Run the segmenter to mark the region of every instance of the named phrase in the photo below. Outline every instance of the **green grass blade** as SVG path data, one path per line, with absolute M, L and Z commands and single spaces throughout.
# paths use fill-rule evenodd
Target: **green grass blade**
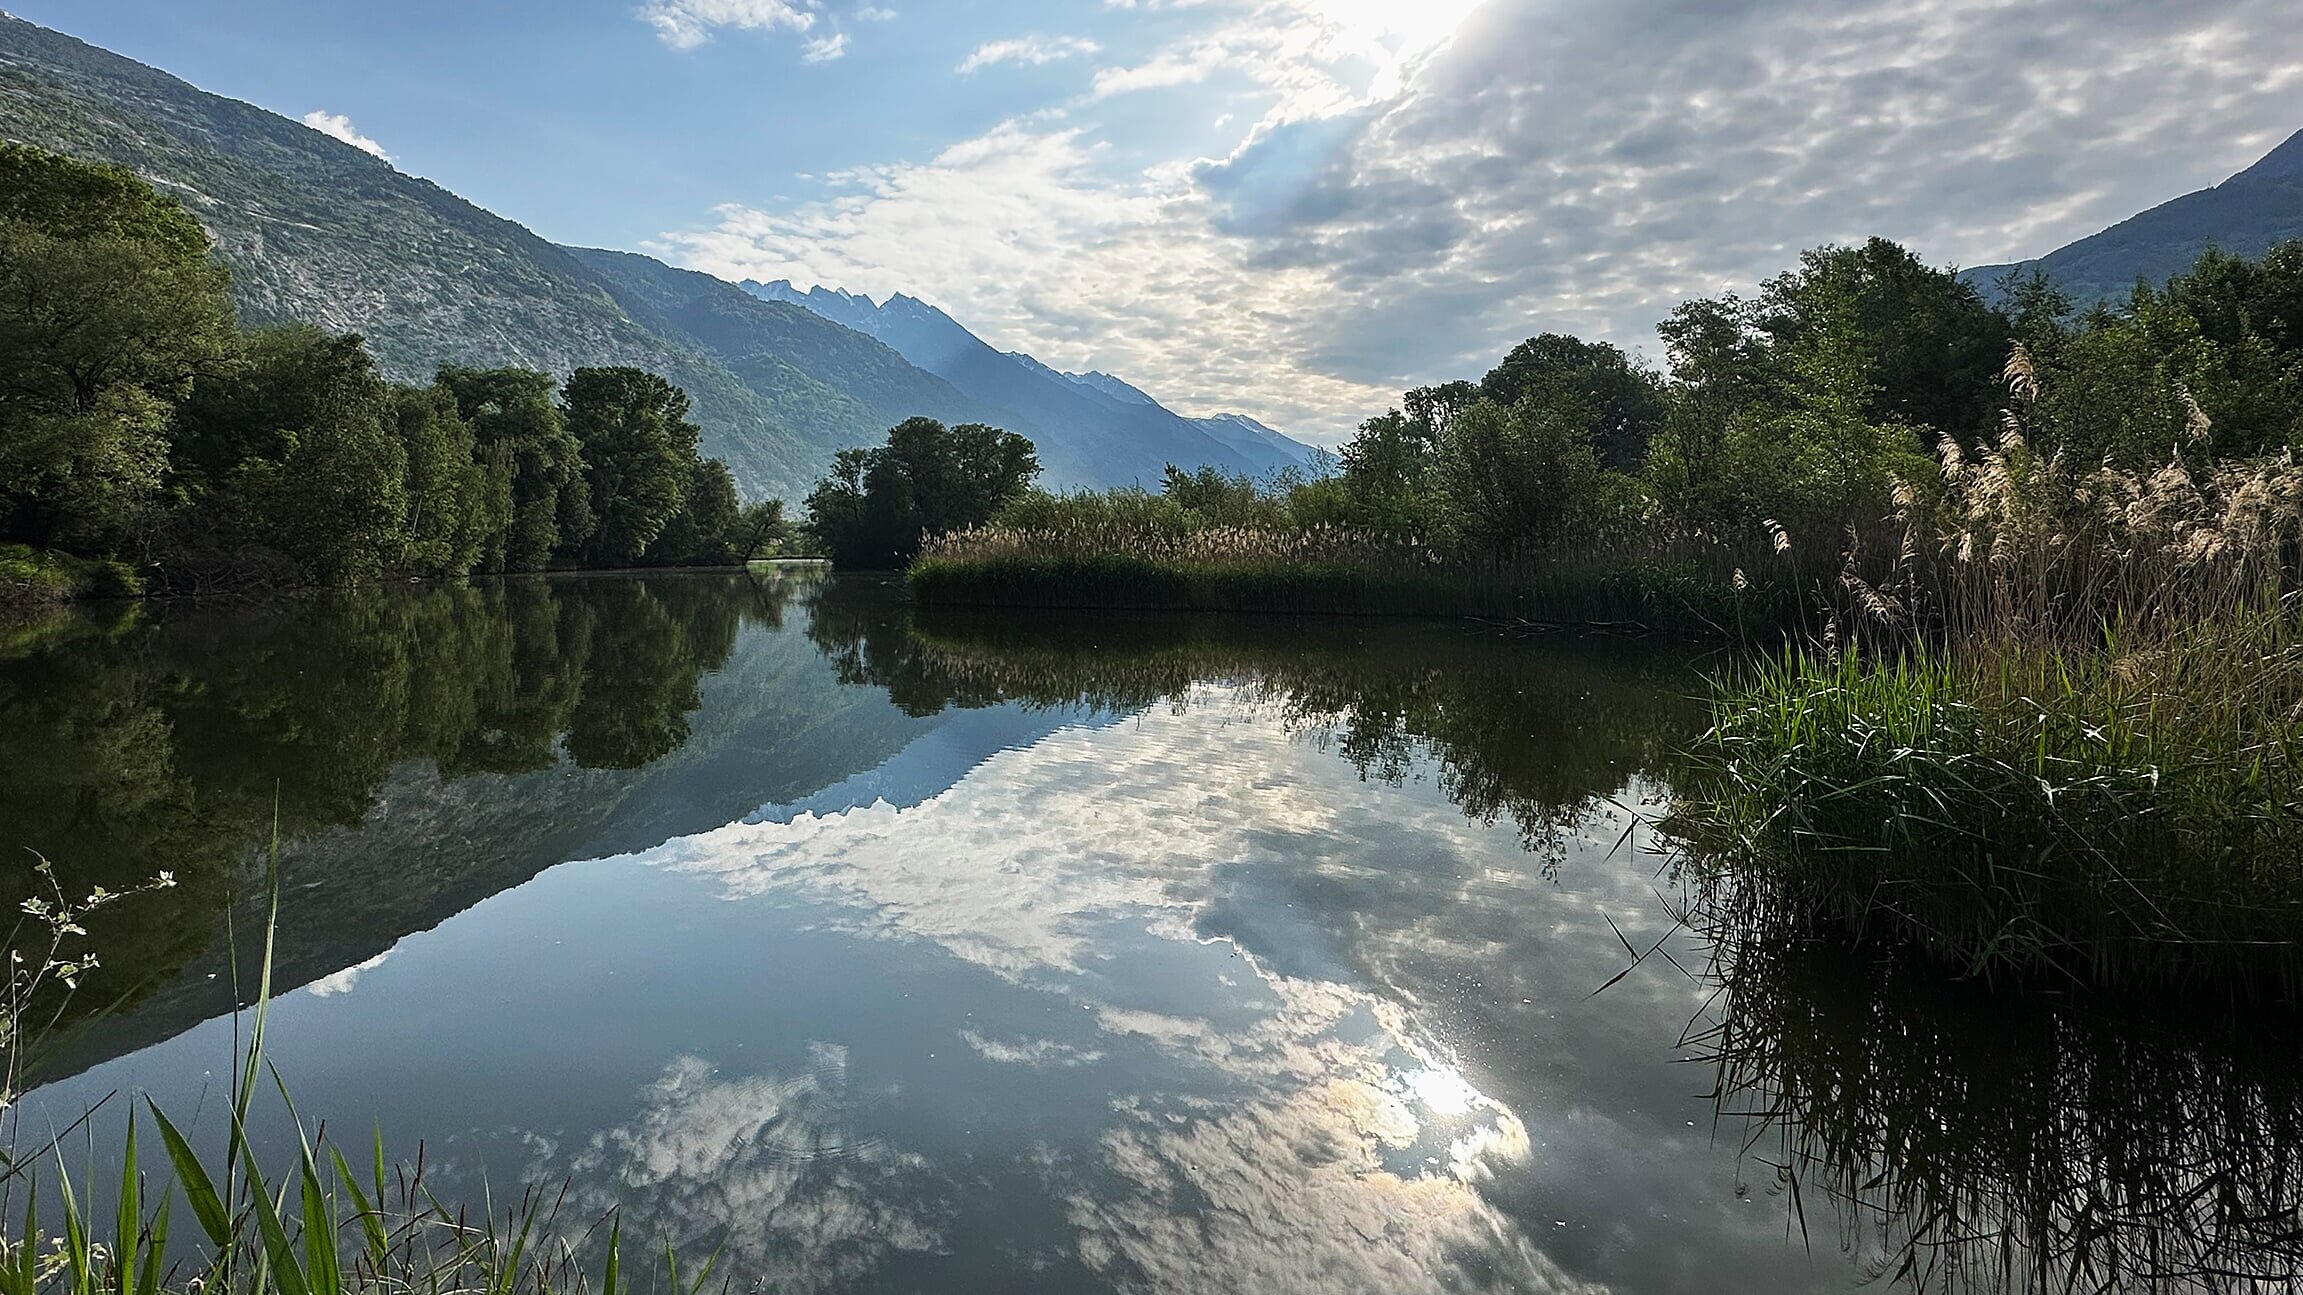
M 288 1235 L 279 1210 L 243 1137 L 244 1173 L 251 1205 L 251 1212 L 259 1232 L 266 1269 L 259 1275 L 255 1289 L 265 1291 L 267 1278 L 282 1295 L 315 1295 L 298 1260 L 296 1250 Z
M 93 1295 L 96 1280 L 89 1239 L 81 1213 L 80 1202 L 60 1154 L 57 1163 L 57 1177 L 64 1218 L 66 1271 L 70 1281 L 70 1288 L 78 1295 Z
M 376 1198 L 372 1198 L 364 1192 L 340 1149 L 331 1146 L 330 1151 L 339 1180 L 353 1200 L 369 1258 L 380 1272 L 388 1256 L 390 1244 Z
M 164 1194 L 152 1222 L 144 1244 L 145 1250 L 138 1283 L 133 1295 L 159 1295 L 159 1283 L 166 1264 L 167 1244 L 173 1194 Z
M 210 1176 L 181 1133 L 157 1106 L 147 1099 L 147 1104 L 159 1129 L 180 1185 L 205 1234 L 222 1260 L 233 1239 L 230 1211 L 218 1193 Z
M 137 1283 L 138 1241 L 142 1219 L 141 1183 L 137 1162 L 137 1123 L 135 1111 L 131 1108 L 124 1143 L 121 1180 L 116 1206 L 114 1235 L 116 1248 L 114 1286 L 123 1295 L 133 1292 Z

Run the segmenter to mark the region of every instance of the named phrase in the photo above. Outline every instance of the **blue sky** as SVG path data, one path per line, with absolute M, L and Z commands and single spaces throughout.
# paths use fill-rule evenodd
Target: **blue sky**
M 1681 297 L 1751 285 L 1812 244 L 1885 233 L 1939 262 L 1974 264 L 2032 255 L 2235 171 L 2303 125 L 2303 31 L 2290 0 L 1190 0 L 407 0 L 388 4 L 269 0 L 7 0 L 13 12 L 156 65 L 209 89 L 371 141 L 397 164 L 562 242 L 636 249 L 713 272 L 917 295 L 943 305 L 990 340 L 1068 368 L 1111 369 L 1189 413 L 1234 408 L 1331 444 L 1405 385 L 1478 373 L 1521 336 L 1558 328 L 1656 353 L 1652 327 Z

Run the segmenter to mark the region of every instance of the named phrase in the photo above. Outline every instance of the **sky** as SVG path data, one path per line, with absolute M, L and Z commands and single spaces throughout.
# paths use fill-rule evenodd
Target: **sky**
M 1939 264 L 1980 265 L 2034 256 L 2242 169 L 2303 126 L 2303 31 L 2294 0 L 492 0 L 6 0 L 13 12 L 328 131 L 560 242 L 636 250 L 717 274 L 913 295 L 942 306 L 989 341 L 1064 368 L 1117 372 L 1186 414 L 1241 410 L 1308 440 L 1332 444 L 1411 385 L 1479 375 L 1520 338 L 1550 330 L 1609 340 L 1661 361 L 1653 326 L 1683 298 L 1751 287 L 1812 246 L 1885 234 Z

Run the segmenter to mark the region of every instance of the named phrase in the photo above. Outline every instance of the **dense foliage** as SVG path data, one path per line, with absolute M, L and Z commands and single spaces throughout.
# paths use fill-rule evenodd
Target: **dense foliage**
M 950 427 L 930 418 L 911 418 L 891 429 L 883 446 L 839 451 L 829 473 L 808 496 L 809 524 L 817 543 L 839 563 L 866 568 L 900 568 L 911 560 L 925 535 L 941 534 L 983 524 L 1022 493 L 1041 468 L 1031 442 L 1018 435 L 978 423 Z
M 1927 266 L 1906 249 L 1878 238 L 1859 246 L 1818 248 L 1753 293 L 1686 302 L 1660 328 L 1669 367 L 1655 370 L 1612 346 L 1548 333 L 1517 346 L 1485 378 L 1414 389 L 1342 447 L 1338 474 L 1267 481 L 1172 471 L 1159 492 L 1021 496 L 985 529 L 939 542 L 932 579 L 947 588 L 973 555 L 1012 566 L 1025 554 L 1176 552 L 1178 537 L 1216 530 L 1328 535 L 1310 550 L 1393 551 L 1370 538 L 1426 546 L 1428 562 L 1456 575 L 1464 611 L 1492 612 L 1496 582 L 1564 591 L 1563 577 L 1685 590 L 1684 607 L 1651 607 L 1650 623 L 1733 634 L 1760 620 L 1843 634 L 1971 631 L 2006 603 L 2009 546 L 2026 544 L 2059 569 L 2026 595 L 2037 607 L 2028 628 L 2085 634 L 2104 616 L 2132 610 L 2097 601 L 2123 583 L 2102 578 L 2135 547 L 2190 553 L 2160 575 L 2231 586 L 2190 560 L 2234 551 L 2207 537 L 2290 488 L 2282 457 L 2303 444 L 2303 244 L 2286 245 L 2253 262 L 2211 252 L 2189 273 L 2160 286 L 2138 284 L 2124 305 L 2079 311 L 2045 278 L 2010 279 L 1991 303 L 1955 271 Z M 1063 587 L 1065 558 L 1041 573 Z
M 355 583 L 392 574 L 445 575 L 583 565 L 716 564 L 739 560 L 775 524 L 774 508 L 741 509 L 727 467 L 701 457 L 685 394 L 658 376 L 630 368 L 579 369 L 564 385 L 537 371 L 445 368 L 428 387 L 383 381 L 362 339 L 298 326 L 242 332 L 199 223 L 131 174 L 18 145 L 0 145 L 0 543 L 24 546 L 26 575 L 8 580 L 12 596 L 121 591 L 140 582 L 171 591 L 308 583 Z M 102 579 L 69 577 L 97 559 Z

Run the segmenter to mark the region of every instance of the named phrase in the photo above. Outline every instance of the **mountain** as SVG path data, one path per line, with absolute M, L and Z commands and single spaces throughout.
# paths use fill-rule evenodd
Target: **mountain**
M 1321 471 L 1321 450 L 1288 437 L 1244 414 L 1227 413 L 1212 416 L 1187 419 L 1191 424 L 1225 446 L 1246 457 L 1272 457 L 1279 466 Z M 1128 404 L 1157 405 L 1157 401 L 1148 394 L 1111 374 L 1092 371 L 1084 373 L 1064 372 L 1062 376 L 1105 397 Z
M 727 461 L 746 495 L 799 497 L 839 449 L 876 442 L 892 424 L 913 415 L 1005 425 L 1040 442 L 1052 485 L 1100 485 L 1156 479 L 1165 462 L 1264 471 L 1266 447 L 1203 432 L 1152 403 L 1116 419 L 1102 408 L 1112 402 L 1020 357 L 1001 357 L 939 312 L 917 305 L 898 345 L 882 334 L 891 312 L 858 297 L 847 308 L 765 300 L 725 282 L 629 253 L 566 248 L 303 124 L 203 91 L 166 73 L 30 23 L 0 14 L 0 137 L 128 167 L 180 201 L 206 226 L 233 275 L 236 307 L 251 327 L 300 322 L 365 335 L 382 374 L 400 381 L 425 381 L 441 363 L 524 366 L 562 374 L 582 365 L 631 364 L 660 372 L 688 391 L 706 452 Z M 1008 380 L 963 382 L 906 356 L 911 344 L 963 374 L 987 368 Z
M 915 366 L 881 341 L 795 305 L 762 300 L 720 279 L 627 252 L 569 248 L 569 255 L 594 274 L 627 313 L 720 363 L 755 392 L 769 394 L 813 425 L 857 429 L 856 443 L 873 439 L 904 418 L 922 414 L 948 421 L 997 421 L 997 411 L 965 396 L 941 378 Z
M 1105 373 L 1067 374 L 1020 353 L 998 351 L 940 309 L 900 292 L 877 305 L 868 297 L 819 286 L 802 293 L 789 280 L 766 283 L 747 280 L 741 288 L 764 301 L 804 307 L 823 318 L 878 338 L 919 368 L 943 378 L 962 393 L 1004 412 L 1007 427 L 1034 439 L 1051 485 L 1156 484 L 1168 463 L 1188 467 L 1211 465 L 1252 476 L 1310 464 L 1316 451 L 1237 415 L 1199 421 L 1178 416 L 1138 389 Z
M 867 429 L 819 424 L 809 403 L 753 390 L 712 358 L 635 319 L 574 256 L 529 231 L 295 121 L 205 92 L 157 70 L 11 16 L 0 20 L 0 137 L 128 167 L 181 201 L 206 226 L 234 276 L 234 297 L 244 321 L 255 326 L 300 322 L 366 335 L 382 373 L 399 380 L 425 380 L 442 362 L 525 366 L 563 373 L 585 364 L 634 364 L 663 373 L 690 392 L 707 452 L 727 460 L 749 494 L 791 492 L 813 477 L 836 444 Z
M 1294 440 L 1244 414 L 1228 413 L 1189 420 L 1204 433 L 1241 454 L 1274 456 L 1281 460 L 1281 467 L 1295 467 L 1322 473 L 1322 453 L 1319 449 Z
M 2255 259 L 2280 242 L 2303 237 L 2303 130 L 2259 161 L 2217 186 L 2182 196 L 2035 260 L 1968 270 L 1965 277 L 1993 296 L 1998 279 L 2010 270 L 2042 269 L 2083 307 L 2102 300 L 2124 297 L 2139 277 L 2157 283 L 2189 270 L 2208 247 Z

